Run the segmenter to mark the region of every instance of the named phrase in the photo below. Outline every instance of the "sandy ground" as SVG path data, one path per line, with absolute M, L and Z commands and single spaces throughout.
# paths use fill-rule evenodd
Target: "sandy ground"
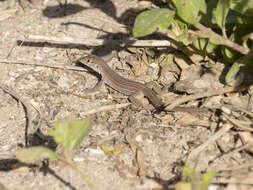
M 38 110 L 40 116 L 36 118 L 37 112 L 32 108 L 33 121 L 40 122 L 40 130 L 44 133 L 53 128 L 56 121 L 71 117 L 93 121 L 93 126 L 91 132 L 80 148 L 74 154 L 74 160 L 79 168 L 89 176 L 93 184 L 99 189 L 109 190 L 132 189 L 171 189 L 178 180 L 175 166 L 182 164 L 193 149 L 207 140 L 217 130 L 199 126 L 190 126 L 170 125 L 174 118 L 174 114 L 162 115 L 153 115 L 149 112 L 141 109 L 136 111 L 136 107 L 130 107 L 84 116 L 86 112 L 94 108 L 116 103 L 125 103 L 129 101 L 125 98 L 114 98 L 114 95 L 121 95 L 107 87 L 98 94 L 87 98 L 81 98 L 68 93 L 73 93 L 83 95 L 83 90 L 96 85 L 97 79 L 89 73 L 28 65 L 22 64 L 0 63 L 0 83 L 7 85 L 16 91 L 21 96 Z M 65 50 L 78 56 L 85 52 L 92 52 L 96 47 L 74 44 L 62 44 L 39 42 L 32 42 L 27 39 L 28 34 L 51 36 L 81 38 L 120 39 L 124 36 L 131 36 L 123 25 L 130 27 L 133 20 L 129 13 L 138 8 L 137 2 L 130 0 L 105 0 L 101 1 L 89 0 L 85 1 L 79 0 L 70 0 L 66 10 L 55 1 L 47 1 L 27 7 L 23 10 L 16 1 L 0 1 L 0 11 L 14 9 L 11 18 L 0 20 L 0 57 L 38 64 L 51 65 L 71 65 Z M 76 172 L 69 167 L 58 162 L 49 162 L 49 168 L 41 167 L 29 168 L 18 163 L 14 156 L 25 144 L 24 135 L 26 119 L 22 104 L 0 89 L 0 183 L 10 190 L 20 189 L 29 190 L 88 189 L 85 183 Z M 235 131 L 230 130 L 216 143 L 210 144 L 199 158 L 205 163 L 200 168 L 204 171 L 211 168 L 216 169 L 230 167 L 234 165 L 252 161 L 252 157 L 244 152 L 235 151 L 214 160 L 210 167 L 207 162 L 212 158 L 216 158 L 222 151 L 228 151 L 236 146 L 235 137 Z M 110 157 L 101 150 L 98 143 L 116 148 L 126 144 L 124 149 L 117 156 Z M 159 67 L 148 68 L 148 71 L 136 80 L 148 82 L 157 77 Z M 111 62 L 113 68 L 118 69 L 124 76 L 128 75 L 129 67 L 121 63 L 114 58 Z M 240 189 L 250 189 L 250 186 L 245 186 Z M 248 170 L 245 175 L 251 174 Z M 228 186 L 220 186 L 221 189 Z M 180 113 L 175 114 L 180 117 Z

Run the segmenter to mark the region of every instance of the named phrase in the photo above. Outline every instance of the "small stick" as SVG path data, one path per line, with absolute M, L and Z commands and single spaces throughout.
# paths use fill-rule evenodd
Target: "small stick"
M 232 171 L 242 169 L 248 168 L 253 166 L 253 163 L 245 163 L 241 165 L 232 166 L 234 165 L 227 167 L 219 168 L 218 172 L 225 171 Z
M 209 144 L 213 143 L 217 140 L 223 135 L 229 131 L 233 126 L 227 124 L 214 134 L 207 139 L 203 144 L 199 146 L 191 152 L 187 159 L 186 164 L 184 164 L 188 167 L 189 167 L 191 162 L 194 161 L 198 160 L 199 157 L 200 159 L 200 155 L 203 150 L 209 146 Z
M 196 28 L 200 30 L 200 34 L 204 35 L 207 34 L 206 38 L 207 37 L 209 37 L 209 38 L 213 36 L 214 37 L 215 37 L 217 41 L 219 41 L 223 44 L 241 53 L 242 54 L 246 55 L 247 54 L 251 51 L 250 50 L 246 48 L 245 47 L 235 43 L 224 37 L 214 32 L 209 28 L 208 28 L 203 25 L 199 23 L 198 23 L 194 25 Z
M 15 41 L 12 45 L 12 46 L 7 55 L 6 58 L 10 57 L 11 54 L 16 46 L 16 42 Z
M 1 9 L 0 14 L 9 14 L 14 13 L 18 11 L 18 9 L 10 9 L 6 10 L 2 10 Z
M 10 9 L 8 10 L 1 10 L 0 13 L 0 21 L 6 20 L 7 19 L 12 16 L 13 16 L 12 13 L 14 13 L 19 9 Z
M 240 89 L 244 89 L 246 87 L 241 87 L 237 88 L 233 87 L 229 87 L 225 88 L 213 90 L 207 91 L 208 92 L 203 92 L 192 95 L 187 96 L 183 96 L 180 98 L 174 101 L 170 105 L 166 106 L 165 110 L 174 110 L 172 109 L 179 105 L 186 102 L 198 99 L 200 98 L 213 96 L 222 94 L 236 91 Z
M 244 130 L 253 132 L 253 128 L 245 126 L 241 124 L 240 123 L 239 121 L 228 116 L 227 114 L 223 113 L 224 117 L 230 122 L 234 125 L 235 125 L 241 129 Z
M 4 21 L 5 20 L 12 16 L 13 15 L 7 14 L 2 14 L 4 15 L 0 15 L 0 21 Z
M 236 107 L 236 109 L 237 109 L 242 112 L 243 112 L 251 117 L 253 117 L 253 113 L 245 109 L 240 107 Z
M 81 114 L 83 116 L 85 116 L 100 112 L 113 110 L 118 109 L 120 109 L 128 106 L 132 103 L 124 103 L 122 104 L 114 104 L 110 105 L 102 106 L 101 107 L 90 110 Z
M 28 40 L 35 40 L 61 43 L 68 44 L 66 43 L 83 44 L 89 46 L 111 45 L 131 46 L 146 47 L 166 47 L 170 46 L 170 41 L 166 40 L 137 40 L 133 39 L 133 40 L 128 39 L 124 40 L 107 40 L 103 39 L 87 38 L 81 38 L 63 37 L 48 36 L 38 35 L 34 35 L 28 34 L 27 37 Z
M 229 179 L 224 178 L 220 179 L 214 179 L 212 182 L 212 184 L 234 184 L 249 185 L 253 185 L 252 178 L 240 179 Z
M 234 148 L 233 148 L 230 150 L 226 152 L 222 152 L 219 154 L 214 158 L 213 158 L 211 162 L 213 163 L 215 162 L 215 160 L 225 156 L 225 155 L 227 156 L 231 155 L 232 158 L 232 154 L 238 152 L 242 151 L 243 150 L 244 150 L 249 147 L 249 144 L 244 144 L 238 147 Z M 212 170 L 216 170 L 218 174 L 218 172 L 222 170 L 220 168 L 219 170 L 216 168 L 211 166 L 211 163 L 210 163 L 208 167 L 205 169 L 209 171 Z

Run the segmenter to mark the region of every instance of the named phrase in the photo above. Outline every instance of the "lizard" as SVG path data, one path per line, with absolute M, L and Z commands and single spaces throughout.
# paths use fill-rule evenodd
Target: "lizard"
M 142 83 L 126 79 L 110 68 L 106 61 L 102 58 L 95 55 L 87 55 L 80 58 L 76 61 L 86 66 L 89 65 L 94 70 L 102 76 L 101 80 L 94 88 L 90 90 L 88 88 L 87 92 L 92 92 L 90 91 L 98 90 L 98 88 L 102 86 L 102 82 L 106 83 L 110 87 L 128 96 L 129 96 L 129 100 L 139 106 L 143 107 L 148 110 L 151 110 L 147 106 L 141 103 L 139 99 L 144 97 L 148 99 L 155 109 L 155 113 L 158 113 L 162 111 L 169 112 L 179 111 L 180 112 L 186 112 L 194 114 L 195 113 L 197 114 L 211 111 L 207 108 L 201 108 L 183 107 L 177 106 L 172 109 L 167 109 L 168 105 L 163 103 L 158 97 L 154 91 L 146 85 L 142 84 Z M 107 56 L 107 60 L 111 60 L 112 56 L 113 55 Z M 95 66 L 95 68 L 91 66 L 91 65 Z
M 163 110 L 164 106 L 164 105 L 159 99 L 153 90 L 148 87 L 142 83 L 126 79 L 113 70 L 106 62 L 105 60 L 95 55 L 87 55 L 77 59 L 77 62 L 86 65 L 96 65 L 95 69 L 91 66 L 95 71 L 99 73 L 102 77 L 103 82 L 112 88 L 119 92 L 124 94 L 125 95 L 129 96 L 129 100 L 133 103 L 134 103 L 145 108 L 148 108 L 140 102 L 139 98 L 144 97 L 146 97 L 151 103 L 157 111 Z

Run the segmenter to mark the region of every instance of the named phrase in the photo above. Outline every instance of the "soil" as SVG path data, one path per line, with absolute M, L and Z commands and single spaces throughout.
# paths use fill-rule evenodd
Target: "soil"
M 96 85 L 97 78 L 86 72 L 49 68 L 44 66 L 40 67 L 29 64 L 16 64 L 10 63 L 0 63 L 0 83 L 7 85 L 33 106 L 32 113 L 33 123 L 38 124 L 43 135 L 52 129 L 57 121 L 69 118 L 74 118 L 92 121 L 92 130 L 79 149 L 74 152 L 73 159 L 80 170 L 86 174 L 97 189 L 111 190 L 132 189 L 173 189 L 175 184 L 180 181 L 176 167 L 184 164 L 191 151 L 203 143 L 218 130 L 220 126 L 212 127 L 196 125 L 186 126 L 172 123 L 179 118 L 183 117 L 183 113 L 153 114 L 134 105 L 119 109 L 114 109 L 85 116 L 86 111 L 108 105 L 128 102 L 128 100 L 119 93 L 107 86 L 97 94 L 83 98 L 72 94 L 85 95 L 83 90 Z M 58 1 L 49 1 L 30 3 L 23 1 L 22 6 L 16 1 L 2 1 L 0 3 L 0 13 L 5 10 L 14 10 L 9 18 L 0 20 L 0 57 L 12 60 L 28 60 L 33 63 L 40 63 L 52 65 L 71 65 L 67 52 L 78 57 L 85 53 L 93 53 L 98 47 L 75 44 L 64 44 L 39 41 L 30 41 L 26 38 L 28 34 L 49 36 L 97 39 L 119 39 L 131 37 L 131 29 L 135 16 L 143 7 L 134 0 L 68 0 L 68 6 L 59 5 Z M 25 136 L 26 116 L 22 104 L 0 89 L 0 182 L 4 187 L 0 189 L 39 190 L 89 189 L 87 185 L 73 169 L 57 161 L 47 162 L 38 166 L 29 167 L 19 162 L 15 156 L 21 148 L 25 147 Z M 200 156 L 198 162 L 200 171 L 204 172 L 212 169 L 218 171 L 238 165 L 252 162 L 252 157 L 244 151 L 231 151 L 241 145 L 236 138 L 238 131 L 230 130 L 219 139 L 207 147 Z M 134 79 L 141 82 L 149 82 L 158 78 L 159 68 L 156 64 Z M 132 75 L 130 66 L 122 63 L 119 59 L 113 58 L 110 63 L 115 70 L 125 76 Z M 236 178 L 230 173 L 221 173 L 229 179 L 237 179 L 241 177 L 250 176 L 250 170 L 244 168 L 244 172 L 238 172 Z M 116 150 L 123 147 L 118 153 L 115 152 L 111 155 L 100 147 L 104 147 L 112 147 Z M 240 187 L 233 184 L 221 185 L 212 187 L 222 189 Z M 39 137 L 35 135 L 33 141 L 33 145 L 43 145 Z M 248 189 L 253 188 L 245 185 L 239 189 Z M 201 119 L 209 121 L 210 117 Z M 45 142 L 46 147 L 51 145 Z M 56 147 L 57 152 L 62 151 Z M 215 125 L 220 121 L 214 121 Z M 224 152 L 229 153 L 220 156 Z

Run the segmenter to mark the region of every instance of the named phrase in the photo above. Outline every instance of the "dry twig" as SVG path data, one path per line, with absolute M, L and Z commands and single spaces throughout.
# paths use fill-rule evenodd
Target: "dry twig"
M 223 112 L 224 117 L 230 122 L 234 125 L 235 125 L 241 129 L 244 130 L 253 132 L 253 128 L 242 125 L 239 121 L 230 117 L 226 114 Z
M 65 36 L 65 37 L 46 36 L 40 35 L 28 35 L 27 38 L 29 40 L 43 41 L 60 43 L 69 44 L 67 43 L 82 44 L 89 46 L 93 46 L 110 45 L 132 46 L 143 47 L 166 47 L 170 46 L 170 42 L 167 40 L 129 40 L 131 39 L 125 40 L 112 40 L 85 38 L 74 38 Z
M 199 23 L 198 23 L 194 25 L 196 28 L 200 30 L 200 33 L 197 34 L 202 35 L 202 37 L 206 37 L 210 38 L 210 36 L 213 37 L 211 36 L 215 37 L 216 40 L 220 42 L 220 43 L 225 45 L 241 53 L 242 54 L 246 55 L 247 54 L 251 51 L 250 50 L 229 40 L 230 39 L 225 38 L 214 32 L 209 28 L 208 28 L 203 25 Z
M 253 178 L 244 180 L 240 179 L 229 179 L 222 178 L 218 179 L 214 179 L 212 182 L 212 183 L 223 184 L 238 184 L 249 185 L 253 185 L 253 180 L 251 179 Z
M 253 113 L 245 109 L 240 107 L 236 107 L 236 109 L 237 109 L 242 112 L 243 112 L 253 118 Z
M 7 19 L 12 16 L 12 14 L 16 12 L 18 9 L 10 9 L 6 10 L 1 10 L 0 13 L 0 21 L 6 20 Z
M 206 91 L 208 92 L 203 92 L 192 95 L 187 96 L 183 96 L 180 98 L 174 101 L 170 105 L 166 106 L 165 110 L 172 110 L 177 106 L 183 103 L 187 103 L 186 102 L 198 99 L 205 97 L 208 97 L 222 94 L 231 92 L 235 92 L 235 91 L 244 89 L 246 87 L 241 87 L 237 88 L 233 87 L 228 87 L 226 88 L 218 89 L 214 90 Z
M 186 166 L 189 167 L 192 162 L 194 162 L 200 158 L 200 156 L 201 152 L 205 150 L 210 144 L 215 142 L 217 140 L 223 135 L 229 131 L 233 126 L 227 124 L 218 131 L 211 136 L 201 145 L 192 151 L 188 157 L 187 161 L 186 162 Z

